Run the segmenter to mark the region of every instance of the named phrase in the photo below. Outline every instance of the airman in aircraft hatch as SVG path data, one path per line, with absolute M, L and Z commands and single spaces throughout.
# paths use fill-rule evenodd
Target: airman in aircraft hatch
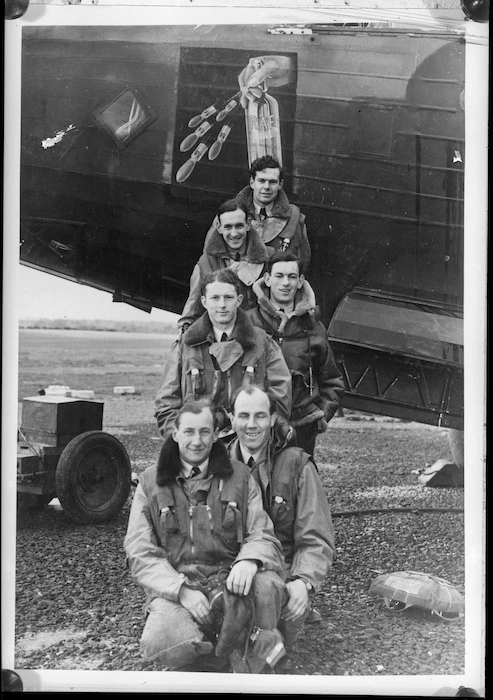
M 263 263 L 276 252 L 289 250 L 300 258 L 306 271 L 310 262 L 311 250 L 306 231 L 305 218 L 296 205 L 290 204 L 283 188 L 283 169 L 277 160 L 269 155 L 254 160 L 250 168 L 250 183 L 238 193 L 234 199 L 224 203 L 220 208 L 206 236 L 203 252 L 191 275 L 189 296 L 177 325 L 183 331 L 201 315 L 200 298 L 201 281 L 207 272 L 232 265 L 241 280 L 243 298 L 242 308 L 246 310 L 255 306 L 256 300 L 251 287 L 262 276 L 264 269 Z M 243 216 L 241 212 L 247 213 L 243 231 Z
M 297 206 L 290 203 L 283 189 L 283 169 L 277 160 L 269 155 L 265 155 L 253 161 L 249 170 L 250 179 L 249 184 L 236 195 L 235 200 L 238 205 L 246 205 L 250 224 L 253 230 L 257 231 L 268 248 L 270 255 L 278 251 L 288 251 L 295 254 L 301 259 L 303 267 L 307 271 L 311 257 L 311 250 L 306 230 L 305 217 Z M 215 220 L 206 237 L 205 247 L 213 233 L 216 223 Z
M 231 199 L 220 205 L 213 226 L 205 243 L 203 253 L 196 264 L 191 275 L 189 295 L 177 325 L 184 332 L 204 311 L 201 301 L 201 290 L 203 281 L 208 274 L 218 269 L 229 267 L 237 274 L 243 299 L 240 307 L 246 310 L 256 304 L 256 297 L 252 290 L 252 286 L 265 272 L 265 264 L 273 250 L 267 248 L 258 232 L 249 224 L 247 207 Z

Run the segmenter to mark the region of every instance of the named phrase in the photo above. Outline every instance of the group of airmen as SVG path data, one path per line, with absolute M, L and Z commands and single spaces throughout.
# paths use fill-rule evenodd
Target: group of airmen
M 345 388 L 319 316 L 314 291 L 304 276 L 311 254 L 303 213 L 288 200 L 283 188 L 283 168 L 269 155 L 252 162 L 249 185 L 219 207 L 190 280 L 190 293 L 178 323 L 180 334 L 168 353 L 155 403 L 155 418 L 164 441 L 157 464 L 144 470 L 134 495 L 125 542 L 127 561 L 131 574 L 147 593 L 145 624 L 140 643 L 142 656 L 168 670 L 207 670 L 257 673 L 290 669 L 302 625 L 322 619 L 312 603 L 333 563 L 334 534 L 328 501 L 314 461 L 315 442 L 338 408 Z

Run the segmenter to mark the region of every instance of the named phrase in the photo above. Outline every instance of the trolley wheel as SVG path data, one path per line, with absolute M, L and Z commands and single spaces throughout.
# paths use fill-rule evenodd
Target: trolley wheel
M 131 467 L 128 455 L 120 441 L 110 434 L 100 431 L 88 431 L 77 436 L 68 443 L 60 456 L 55 475 L 56 494 L 67 516 L 75 522 L 83 524 L 108 522 L 118 514 L 126 501 L 129 494 L 131 482 Z

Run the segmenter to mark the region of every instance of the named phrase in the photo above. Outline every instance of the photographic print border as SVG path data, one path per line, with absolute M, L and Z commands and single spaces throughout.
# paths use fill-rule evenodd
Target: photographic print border
M 467 480 L 465 492 L 466 542 L 466 669 L 464 676 L 301 677 L 289 676 L 267 676 L 248 678 L 231 675 L 220 676 L 220 687 L 214 675 L 168 673 L 165 678 L 160 673 L 83 671 L 19 670 L 26 691 L 199 692 L 249 692 L 298 694 L 359 694 L 404 695 L 446 695 L 462 686 L 479 689 L 484 682 L 484 619 L 485 563 L 484 525 L 486 340 L 486 241 L 487 219 L 487 69 L 482 73 L 480 68 L 486 52 L 487 33 L 481 25 L 467 22 L 466 86 L 475 85 L 472 90 L 466 89 L 466 134 L 467 152 L 465 186 L 465 437 L 465 456 Z M 213 10 L 201 3 L 189 9 L 182 4 L 161 2 L 159 6 L 79 6 L 32 4 L 23 18 L 6 22 L 5 103 L 6 118 L 5 147 L 4 291 L 3 298 L 2 477 L 2 668 L 14 669 L 15 555 L 15 437 L 17 428 L 17 358 L 18 352 L 16 302 L 18 291 L 18 254 L 20 151 L 20 45 L 23 26 L 58 24 L 62 25 L 85 24 L 103 25 L 140 24 L 210 24 L 281 22 L 322 21 L 327 8 L 301 7 L 281 10 L 279 4 L 255 3 L 253 22 L 251 9 L 234 2 Z M 431 22 L 429 13 L 410 10 L 414 29 Z M 473 230 L 474 237 L 466 235 Z

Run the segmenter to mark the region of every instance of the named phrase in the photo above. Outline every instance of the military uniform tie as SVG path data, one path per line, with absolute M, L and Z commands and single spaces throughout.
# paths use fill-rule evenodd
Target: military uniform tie
M 250 473 L 256 480 L 258 482 L 259 478 L 258 474 L 259 474 L 258 466 L 253 457 L 254 456 L 251 456 L 248 461 L 247 465 L 249 469 Z
M 259 214 L 260 218 L 260 221 L 262 221 L 267 218 L 267 215 L 265 207 L 262 207 L 260 210 Z
M 190 479 L 200 474 L 200 470 L 199 467 L 195 466 L 193 466 L 188 477 L 186 478 Z

